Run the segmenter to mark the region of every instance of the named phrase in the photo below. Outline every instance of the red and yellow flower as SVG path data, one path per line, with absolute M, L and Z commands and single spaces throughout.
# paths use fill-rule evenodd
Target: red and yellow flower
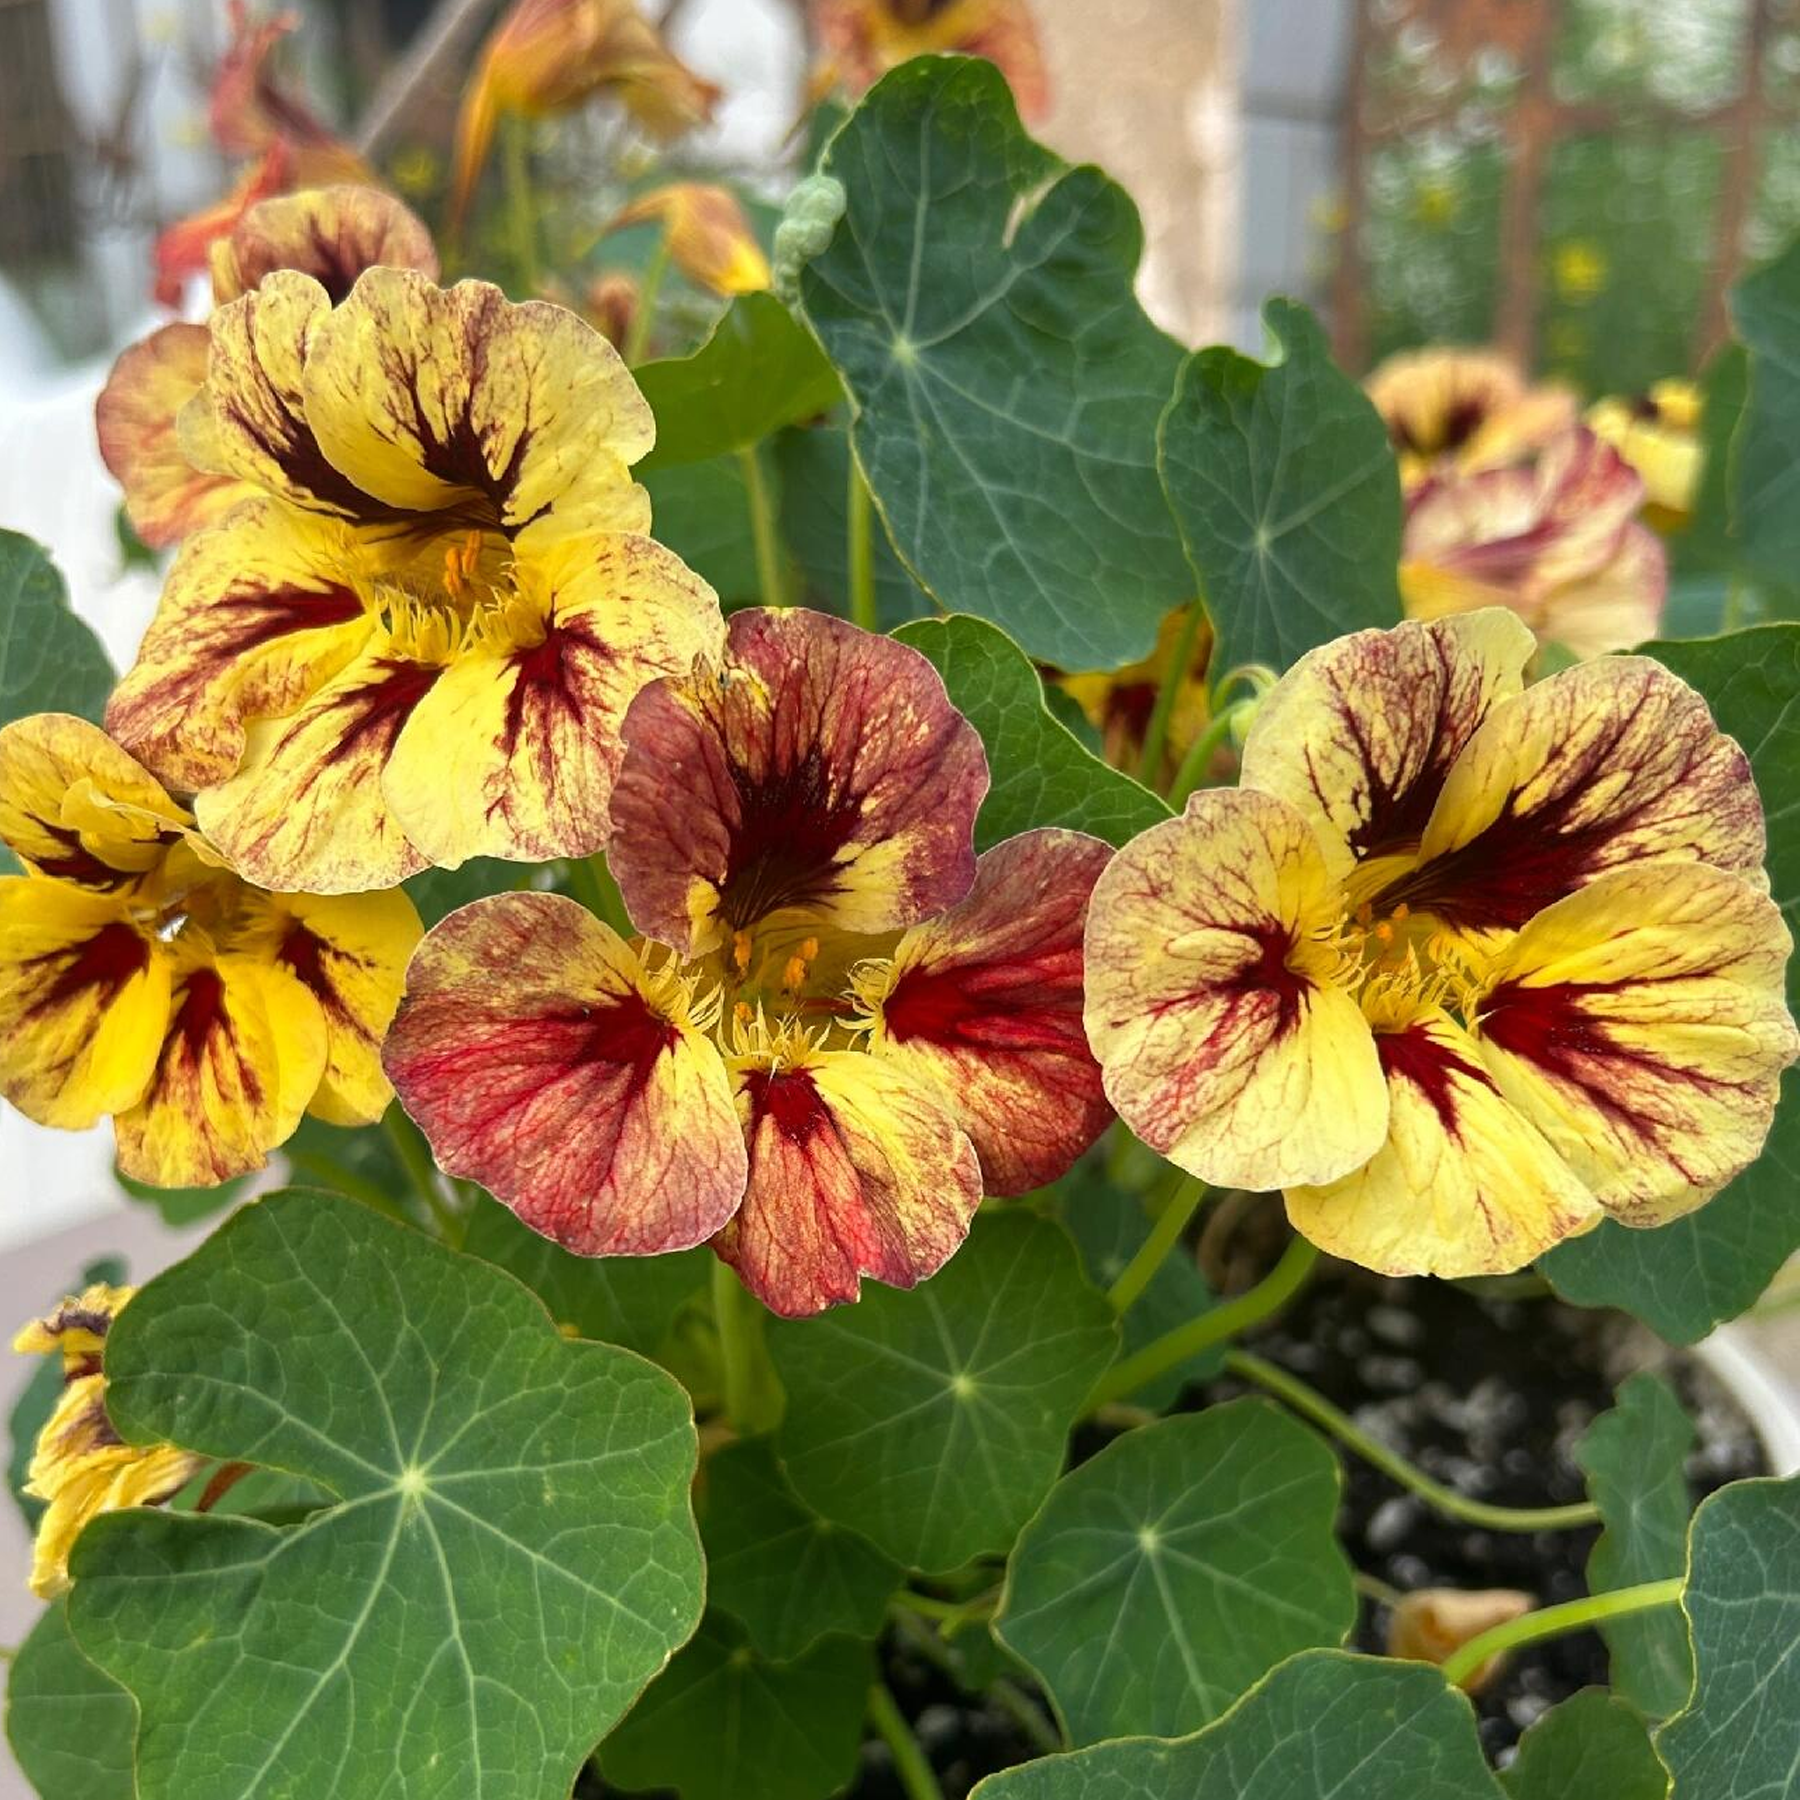
M 1371 372 L 1364 386 L 1386 425 L 1399 459 L 1402 482 L 1409 491 L 1440 469 L 1467 471 L 1505 466 L 1537 451 L 1576 422 L 1576 398 L 1570 390 L 1553 383 L 1528 385 L 1514 363 L 1498 352 L 1453 348 L 1430 348 L 1393 355 Z
M 23 1491 L 47 1505 L 36 1532 L 30 1589 L 42 1599 L 52 1599 L 69 1588 L 68 1559 L 75 1541 L 90 1519 L 109 1511 L 160 1504 L 175 1495 L 203 1467 L 205 1460 L 169 1445 L 134 1446 L 124 1442 L 112 1425 L 105 1407 L 104 1343 L 112 1324 L 137 1290 L 96 1283 L 21 1330 L 12 1343 L 17 1354 L 61 1355 L 64 1374 L 63 1392 L 37 1439 Z
M 1150 656 L 1117 670 L 1056 675 L 1055 681 L 1081 708 L 1101 737 L 1103 754 L 1110 765 L 1137 776 L 1152 714 L 1170 669 L 1181 652 L 1188 621 L 1187 609 L 1178 609 L 1164 618 Z M 1188 647 L 1188 666 L 1179 679 L 1170 712 L 1163 769 L 1151 772 L 1152 783 L 1161 788 L 1180 765 L 1182 758 L 1211 721 L 1211 696 L 1208 675 L 1213 640 L 1210 626 L 1203 620 Z
M 240 874 L 264 887 L 336 894 L 392 885 L 430 863 L 453 866 L 478 853 L 532 860 L 591 853 L 604 842 L 624 708 L 641 685 L 718 649 L 723 629 L 714 593 L 649 535 L 650 501 L 628 470 L 653 444 L 653 417 L 615 350 L 571 313 L 539 302 L 511 306 L 495 287 L 467 281 L 446 292 L 412 271 L 368 270 L 339 305 L 314 278 L 281 270 L 212 315 L 207 383 L 181 415 L 182 451 L 198 466 L 248 486 L 256 495 L 184 542 L 137 658 L 109 705 L 108 728 L 174 790 L 193 794 L 198 823 Z
M 178 416 L 206 380 L 211 338 L 205 325 L 174 321 L 122 352 L 96 405 L 97 434 L 103 459 L 123 489 L 126 511 L 140 539 L 161 549 L 220 518 L 258 489 L 243 480 L 197 468 L 182 448 Z M 209 253 L 214 304 L 221 307 L 256 289 L 267 275 L 283 268 L 317 279 L 334 303 L 344 300 L 362 271 L 380 265 L 414 269 L 435 279 L 438 259 L 427 229 L 402 203 L 374 188 L 339 186 L 268 199 L 247 209 L 226 234 L 211 243 Z
M 1702 397 L 1694 383 L 1677 378 L 1655 382 L 1647 392 L 1630 398 L 1610 397 L 1598 401 L 1586 414 L 1586 423 L 1602 440 L 1612 446 L 1642 478 L 1646 494 L 1645 518 L 1656 530 L 1678 530 L 1690 517 L 1701 474 L 1704 453 L 1699 437 Z
M 673 138 L 710 119 L 721 90 L 694 73 L 666 44 L 634 0 L 517 0 L 488 42 L 457 121 L 450 203 L 451 219 L 460 219 L 487 158 L 496 125 L 502 114 L 536 119 L 570 110 L 601 94 L 614 94 L 637 124 L 656 138 Z
M 723 660 L 645 688 L 627 715 L 611 862 L 639 939 L 626 940 L 570 900 L 522 893 L 477 902 L 448 917 L 420 946 L 385 1054 L 397 1090 L 447 1170 L 479 1179 L 534 1229 L 582 1255 L 649 1254 L 708 1242 L 776 1312 L 799 1316 L 857 1296 L 862 1275 L 907 1287 L 935 1271 L 960 1245 L 983 1192 L 1019 1193 L 1057 1177 L 1098 1134 L 1109 1116 L 1081 1027 L 1081 932 L 1089 893 L 1109 849 L 1078 832 L 1030 831 L 975 857 L 971 829 L 988 781 L 982 745 L 928 664 L 911 649 L 815 613 L 738 612 Z
M 889 70 L 918 55 L 957 53 L 981 57 L 995 64 L 1006 77 L 1025 120 L 1041 119 L 1049 110 L 1050 92 L 1039 35 L 1026 0 L 812 0 L 812 21 L 821 56 L 811 85 L 816 95 L 841 89 L 856 97 Z
M 1142 1139 L 1179 1166 L 1217 1185 L 1283 1192 L 1294 1227 L 1327 1251 L 1391 1274 L 1471 1275 L 1512 1270 L 1605 1217 L 1652 1226 L 1698 1207 L 1761 1151 L 1784 1068 L 1800 1047 L 1783 995 L 1790 936 L 1766 889 L 1763 815 L 1746 759 L 1687 685 L 1648 659 L 1604 658 L 1522 687 L 1533 639 L 1513 614 L 1488 611 L 1341 638 L 1301 659 L 1264 701 L 1245 745 L 1240 789 L 1197 792 L 1182 815 L 1127 845 L 1098 881 L 1087 932 L 1087 1028 L 1113 1104 Z
M 1667 591 L 1667 558 L 1657 535 L 1638 518 L 1645 485 L 1623 457 L 1579 426 L 1553 441 L 1532 463 L 1436 476 L 1415 492 L 1408 505 L 1398 580 L 1407 615 L 1423 620 L 1502 604 L 1519 615 L 1543 644 L 1555 642 L 1582 658 L 1642 643 L 1654 635 Z
M 123 1172 L 159 1187 L 210 1185 L 259 1167 L 308 1111 L 334 1124 L 364 1124 L 380 1118 L 392 1095 L 378 1058 L 381 1038 L 399 1002 L 404 966 L 422 931 L 411 902 L 399 891 L 325 899 L 255 890 L 226 870 L 156 779 L 94 726 L 65 714 L 30 716 L 0 731 L 0 837 L 25 866 L 25 875 L 0 878 L 0 1090 L 25 1116 L 45 1125 L 79 1130 L 112 1116 Z

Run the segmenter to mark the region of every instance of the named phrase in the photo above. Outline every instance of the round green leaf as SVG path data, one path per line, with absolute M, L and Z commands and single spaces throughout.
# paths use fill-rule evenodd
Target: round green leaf
M 1732 312 L 1739 336 L 1749 351 L 1747 398 L 1730 459 L 1731 522 L 1744 564 L 1791 596 L 1800 559 L 1800 241 L 1794 242 L 1777 260 L 1740 280 L 1731 291 Z
M 1629 1704 L 1596 1687 L 1580 1692 L 1542 1716 L 1521 1738 L 1516 1759 L 1500 1778 L 1509 1800 L 1662 1800 L 1668 1793 L 1669 1775 L 1653 1747 L 1645 1721 Z
M 1005 78 L 987 61 L 931 56 L 898 67 L 871 89 L 830 143 L 821 168 L 843 186 L 844 211 L 828 242 L 801 272 L 801 307 L 852 399 L 854 447 L 897 552 L 944 609 L 990 617 L 1035 656 L 1071 669 L 1116 667 L 1149 653 L 1163 615 L 1193 598 L 1193 580 L 1155 476 L 1155 426 L 1173 384 L 1180 348 L 1147 320 L 1132 291 L 1143 233 L 1130 198 L 1094 167 L 1069 169 L 1023 131 Z
M 1212 662 L 1221 671 L 1252 661 L 1283 670 L 1307 650 L 1358 628 L 1396 624 L 1401 617 L 1397 581 L 1401 520 L 1400 483 L 1386 428 L 1359 386 L 1332 364 L 1324 334 L 1309 312 L 1288 300 L 1273 300 L 1263 310 L 1274 359 L 1266 365 L 1224 347 L 1199 350 L 1184 363 L 1159 435 L 1160 475 L 1217 634 Z
M 191 1257 L 144 1288 L 108 1337 L 109 1414 L 130 1441 L 161 1440 L 310 1477 L 338 1499 L 292 1527 L 212 1514 L 129 1512 L 99 1518 L 76 1544 L 70 1622 L 82 1650 L 138 1700 L 140 1800 L 248 1800 L 301 1793 L 405 1800 L 460 1791 L 491 1800 L 552 1800 L 567 1793 L 581 1760 L 695 1626 L 704 1580 L 689 1498 L 697 1445 L 686 1394 L 665 1374 L 623 1350 L 563 1338 L 536 1299 L 511 1278 L 336 1196 L 290 1191 L 242 1209 Z
M 69 1631 L 64 1602 L 56 1602 L 43 1613 L 14 1658 L 7 1684 L 6 1734 L 19 1765 L 42 1800 L 137 1800 L 132 1770 L 137 1710 L 130 1696 L 84 1656 Z
M 768 1342 L 789 1403 L 774 1445 L 795 1490 L 816 1512 L 857 1529 L 901 1564 L 939 1571 L 958 1567 L 980 1552 L 1004 1549 L 1054 1482 L 1063 1460 L 1067 1434 L 1118 1344 L 1110 1308 L 1084 1279 L 1075 1248 L 1059 1226 L 1020 1210 L 979 1217 L 966 1245 L 937 1276 L 908 1292 L 871 1286 L 859 1303 L 805 1321 L 771 1321 Z
M 871 1647 L 841 1639 L 825 1639 L 801 1660 L 777 1667 L 759 1659 L 736 1623 L 710 1611 L 699 1631 L 602 1747 L 600 1760 L 609 1783 L 627 1789 L 672 1789 L 685 1800 L 823 1800 L 845 1787 L 855 1770 L 865 1705 L 876 1672 Z
M 976 824 L 977 847 L 981 849 L 1037 826 L 1060 826 L 1089 833 L 1118 846 L 1171 814 L 1162 799 L 1088 750 L 1047 709 L 1041 677 L 1026 656 L 1001 630 L 974 617 L 960 615 L 945 619 L 924 619 L 894 633 L 927 657 L 943 679 L 952 701 L 977 729 L 987 752 L 993 781 Z
M 1481 1752 L 1470 1703 L 1427 1666 L 1326 1651 L 1308 1651 L 1281 1664 L 1220 1719 L 1197 1734 L 1171 1742 L 1138 1737 L 1045 1759 L 988 1778 L 977 1785 L 970 1800 L 1351 1800 L 1498 1800 L 1503 1796 Z
M 99 722 L 115 677 L 105 652 L 92 630 L 70 610 L 64 580 L 41 546 L 21 533 L 0 529 L 0 726 L 36 712 L 57 711 Z
M 1687 1707 L 1660 1730 L 1655 1745 L 1674 1777 L 1677 1800 L 1781 1800 L 1792 1794 L 1800 1759 L 1800 1477 L 1734 1482 L 1708 1498 L 1697 1510 L 1690 1531 L 1688 1577 L 1682 1607 L 1688 1619 L 1696 1667 L 1695 1686 Z
M 1038 1673 L 1075 1744 L 1140 1733 L 1171 1737 L 1209 1723 L 1280 1660 L 1301 1649 L 1342 1642 L 1357 1612 L 1351 1569 L 1333 1533 L 1341 1481 L 1335 1457 L 1312 1432 L 1265 1402 L 1250 1399 L 1168 1419 L 1128 1432 L 1062 1480 L 1021 1536 L 1009 1563 L 997 1634 Z
M 1587 1569 L 1590 1590 L 1598 1593 L 1683 1574 L 1690 1504 L 1684 1464 L 1695 1441 L 1694 1427 L 1669 1386 L 1648 1372 L 1634 1375 L 1619 1388 L 1615 1407 L 1595 1420 L 1575 1451 L 1575 1459 L 1587 1477 L 1590 1495 L 1600 1510 L 1606 1526 L 1590 1553 Z M 1646 1714 L 1663 1718 L 1681 1707 L 1691 1689 L 1693 1668 L 1685 1624 L 1678 1612 L 1666 1608 L 1605 1621 L 1599 1626 L 1609 1648 L 1611 1685 Z
M 812 1512 L 791 1490 L 765 1437 L 733 1442 L 708 1458 L 700 1526 L 708 1560 L 709 1603 L 743 1624 L 756 1651 L 772 1662 L 792 1661 L 829 1633 L 872 1640 L 880 1634 L 888 1600 L 900 1582 L 901 1568 L 858 1533 Z

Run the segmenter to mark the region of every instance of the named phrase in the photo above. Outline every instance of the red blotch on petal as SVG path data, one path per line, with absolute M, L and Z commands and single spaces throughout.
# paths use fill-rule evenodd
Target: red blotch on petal
M 1450 1047 L 1433 1039 L 1423 1023 L 1416 1023 L 1397 1031 L 1375 1033 L 1375 1043 L 1383 1073 L 1390 1083 L 1403 1079 L 1417 1089 L 1431 1106 L 1447 1136 L 1454 1141 L 1458 1139 L 1458 1119 L 1452 1076 L 1490 1087 L 1494 1085 L 1486 1071 L 1466 1060 Z
M 149 964 L 150 946 L 141 933 L 123 920 L 108 924 L 71 954 L 60 951 L 45 961 L 65 961 L 66 966 L 31 1011 L 41 1013 L 91 989 L 99 989 L 106 999 L 118 993 Z

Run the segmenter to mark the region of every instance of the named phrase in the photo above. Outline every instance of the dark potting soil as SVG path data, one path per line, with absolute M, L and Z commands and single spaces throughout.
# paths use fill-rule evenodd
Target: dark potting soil
M 1670 1354 L 1621 1315 L 1572 1309 L 1547 1296 L 1498 1300 L 1437 1283 L 1389 1281 L 1336 1265 L 1254 1341 L 1255 1352 L 1302 1378 L 1354 1417 L 1358 1424 L 1441 1482 L 1473 1498 L 1507 1506 L 1536 1507 L 1580 1502 L 1586 1487 L 1571 1452 L 1596 1416 L 1613 1405 L 1613 1389 L 1634 1369 L 1652 1365 L 1671 1382 L 1696 1425 L 1698 1444 L 1686 1468 L 1694 1504 L 1725 1482 L 1767 1472 L 1765 1455 L 1747 1419 L 1716 1380 L 1691 1357 Z M 1587 1592 L 1583 1571 L 1598 1528 L 1528 1534 L 1494 1533 L 1446 1521 L 1349 1452 L 1339 1451 L 1345 1479 L 1339 1533 L 1355 1567 L 1392 1588 L 1519 1588 L 1547 1606 Z M 962 1691 L 952 1674 L 892 1630 L 880 1645 L 883 1673 L 951 1800 L 960 1800 L 981 1777 L 1045 1753 L 1019 1720 L 1020 1703 L 1047 1719 L 1048 1707 L 1022 1670 L 1009 1675 L 1011 1707 Z M 1608 1677 L 1605 1647 L 1597 1633 L 1585 1630 L 1519 1651 L 1474 1703 L 1488 1757 L 1503 1765 L 1519 1735 L 1551 1705 Z M 885 1746 L 866 1742 L 848 1800 L 905 1800 Z M 1365 1598 L 1351 1646 L 1378 1654 L 1385 1646 L 1386 1608 Z M 1194 1408 L 1260 1390 L 1225 1377 L 1189 1391 L 1184 1404 Z M 1084 1428 L 1074 1444 L 1077 1461 L 1097 1452 L 1108 1435 Z M 589 1772 L 576 1791 L 580 1800 L 611 1795 Z

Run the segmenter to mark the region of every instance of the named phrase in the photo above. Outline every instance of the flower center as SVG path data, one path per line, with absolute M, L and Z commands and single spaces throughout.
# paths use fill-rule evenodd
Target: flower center
M 545 639 L 549 612 L 548 599 L 527 592 L 517 579 L 517 569 L 480 530 L 470 530 L 441 548 L 428 548 L 408 567 L 376 581 L 371 606 L 387 638 L 390 654 L 409 662 L 443 665 L 467 651 L 484 648 L 508 652 L 532 648 Z
M 1317 971 L 1333 986 L 1352 994 L 1376 1031 L 1402 1028 L 1427 1010 L 1440 1009 L 1466 1016 L 1481 985 L 1478 959 L 1466 942 L 1430 913 L 1416 911 L 1403 901 L 1380 913 L 1365 901 L 1315 939 L 1326 965 Z
M 857 994 L 865 970 L 890 952 L 899 934 L 866 935 L 820 928 L 816 922 L 793 924 L 774 923 L 735 931 L 725 949 L 689 966 L 700 987 L 712 989 L 702 1012 L 710 1016 L 710 1033 L 724 1054 L 785 1056 L 801 1045 L 817 1050 L 845 1049 L 868 1031 L 871 1021 Z

